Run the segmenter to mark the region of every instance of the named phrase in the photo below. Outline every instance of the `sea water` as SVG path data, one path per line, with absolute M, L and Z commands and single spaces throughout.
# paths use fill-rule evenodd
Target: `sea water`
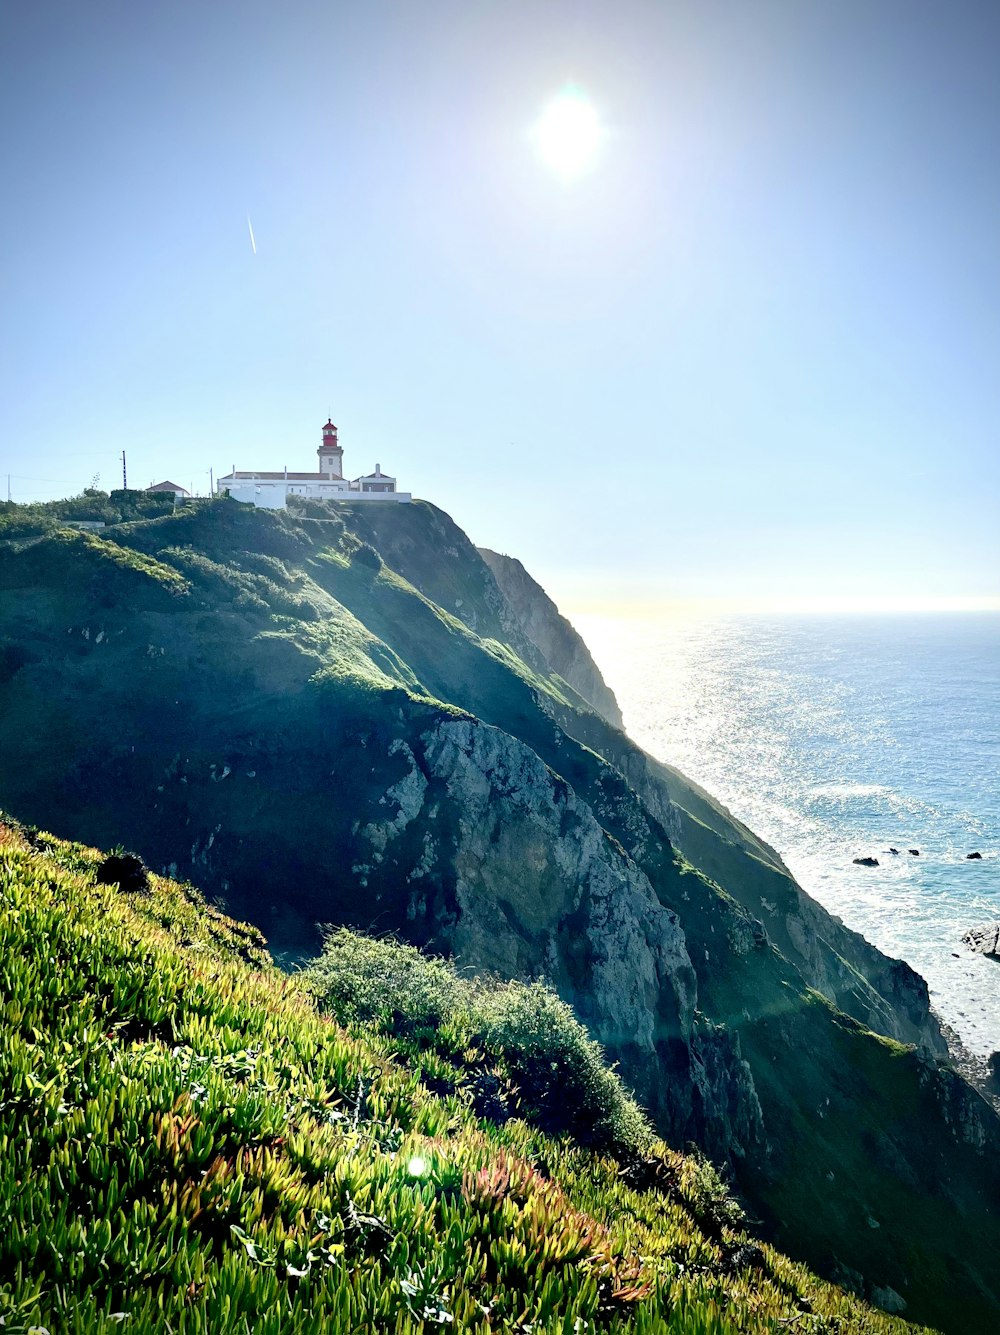
M 777 850 L 804 889 L 888 955 L 904 959 L 927 979 L 934 1008 L 974 1054 L 1000 1049 L 1000 963 L 969 952 L 960 939 L 970 927 L 1000 918 L 1000 613 L 820 617 L 635 618 L 577 615 L 573 617 L 622 708 L 628 734 L 641 745 L 703 786 Z M 854 857 L 877 857 L 878 867 L 858 866 Z

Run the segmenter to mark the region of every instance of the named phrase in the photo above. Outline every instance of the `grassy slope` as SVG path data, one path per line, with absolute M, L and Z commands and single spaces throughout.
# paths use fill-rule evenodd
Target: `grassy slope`
M 7 1332 L 42 1326 L 61 1332 L 144 1330 L 267 1332 L 435 1329 L 578 1331 L 597 1329 L 699 1333 L 788 1330 L 889 1332 L 906 1328 L 816 1279 L 765 1245 L 758 1250 L 725 1217 L 714 1186 L 698 1164 L 657 1145 L 627 1166 L 511 1119 L 502 1128 L 475 1116 L 461 1090 L 437 1097 L 414 1047 L 359 1025 L 352 1034 L 323 1018 L 294 981 L 271 966 L 258 933 L 209 910 L 192 889 L 155 878 L 150 892 L 128 895 L 94 883 L 95 851 L 0 825 L 0 1193 L 7 1214 L 0 1238 L 0 1321 Z

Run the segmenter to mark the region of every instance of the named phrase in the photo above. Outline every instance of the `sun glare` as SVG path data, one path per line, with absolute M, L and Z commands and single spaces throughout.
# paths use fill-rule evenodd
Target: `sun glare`
M 607 134 L 596 109 L 581 91 L 573 87 L 567 87 L 547 104 L 534 128 L 532 137 L 540 157 L 557 176 L 569 180 L 582 176 L 596 165 Z

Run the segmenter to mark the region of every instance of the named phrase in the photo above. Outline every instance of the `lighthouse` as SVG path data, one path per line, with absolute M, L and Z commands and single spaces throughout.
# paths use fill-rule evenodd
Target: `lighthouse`
M 238 470 L 234 467 L 231 473 L 218 479 L 218 490 L 241 502 L 268 509 L 284 509 L 290 501 L 377 501 L 410 502 L 411 494 L 397 491 L 395 478 L 382 472 L 379 464 L 375 464 L 375 472 L 349 480 L 343 474 L 343 450 L 338 441 L 338 429 L 329 417 L 322 428 L 321 443 L 317 449 L 319 470 L 310 472 L 291 471 L 286 467 L 280 470 Z
M 339 478 L 343 477 L 342 468 L 343 449 L 339 446 L 337 436 L 337 428 L 329 417 L 322 429 L 322 442 L 317 451 L 319 462 L 320 478 Z

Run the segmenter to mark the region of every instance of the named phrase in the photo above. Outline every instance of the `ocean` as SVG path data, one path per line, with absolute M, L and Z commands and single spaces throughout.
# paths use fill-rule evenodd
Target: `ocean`
M 1000 963 L 975 955 L 960 943 L 966 929 L 1000 917 L 1000 613 L 630 619 L 578 613 L 573 618 L 621 705 L 629 736 L 706 788 L 779 853 L 804 889 L 888 955 L 905 959 L 928 980 L 934 1009 L 976 1055 L 1000 1049 Z M 879 859 L 874 869 L 852 863 L 862 855 Z

